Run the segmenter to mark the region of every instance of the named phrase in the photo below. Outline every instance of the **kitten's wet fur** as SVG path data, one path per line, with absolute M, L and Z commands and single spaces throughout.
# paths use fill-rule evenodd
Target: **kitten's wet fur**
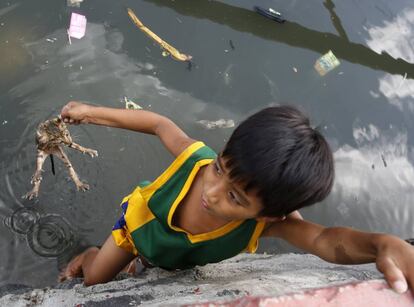
M 22 197 L 29 199 L 32 199 L 38 196 L 41 180 L 42 182 L 42 167 L 46 158 L 50 155 L 54 155 L 61 159 L 67 168 L 71 177 L 75 184 L 78 190 L 85 191 L 89 189 L 89 185 L 82 182 L 79 178 L 67 156 L 63 150 L 62 145 L 65 145 L 69 147 L 88 154 L 92 157 L 98 156 L 98 152 L 95 150 L 83 147 L 73 141 L 66 125 L 63 121 L 60 116 L 40 123 L 36 131 L 37 156 L 36 161 L 36 170 L 31 179 L 31 184 L 33 184 L 33 189 Z

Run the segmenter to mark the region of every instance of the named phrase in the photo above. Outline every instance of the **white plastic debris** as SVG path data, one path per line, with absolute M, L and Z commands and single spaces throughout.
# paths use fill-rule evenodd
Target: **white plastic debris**
M 68 30 L 69 39 L 70 41 L 70 37 L 75 37 L 73 38 L 81 39 L 85 34 L 86 30 L 86 26 L 87 20 L 85 16 L 76 13 L 72 13 L 71 17 L 70 26 Z
M 128 109 L 132 109 L 137 110 L 144 109 L 141 106 L 130 100 L 126 97 L 124 97 L 125 104 L 125 108 Z
M 235 126 L 235 122 L 231 119 L 225 120 L 227 119 L 220 119 L 216 121 L 201 120 L 197 121 L 197 123 L 208 129 L 225 128 L 230 128 Z

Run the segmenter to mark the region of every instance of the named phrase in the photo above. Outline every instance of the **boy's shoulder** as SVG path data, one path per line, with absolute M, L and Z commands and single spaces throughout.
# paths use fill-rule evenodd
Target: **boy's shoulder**
M 326 228 L 322 226 L 303 219 L 303 218 L 298 211 L 294 211 L 285 218 L 284 220 L 267 222 L 261 236 L 264 237 L 276 237 L 284 239 L 295 239 L 297 236 L 306 239 L 317 236 L 317 235 Z
M 188 142 L 181 152 L 177 157 L 177 159 L 184 156 L 188 158 L 189 157 L 193 155 L 214 159 L 216 158 L 217 154 L 214 150 L 203 142 L 197 140 L 193 140 L 193 142 Z

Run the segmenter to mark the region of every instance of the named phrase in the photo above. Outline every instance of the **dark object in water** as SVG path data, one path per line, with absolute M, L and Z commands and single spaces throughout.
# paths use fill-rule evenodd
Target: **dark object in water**
M 235 47 L 232 40 L 229 40 L 229 44 L 232 50 L 235 50 Z
M 281 13 L 271 8 L 266 9 L 258 6 L 254 6 L 255 11 L 260 14 L 266 17 L 276 21 L 280 23 L 284 23 L 286 20 L 283 18 Z
M 383 154 L 381 154 L 381 158 L 383 162 L 385 168 L 386 166 L 387 168 L 387 163 Z
M 49 155 L 51 163 L 51 167 L 52 173 L 54 176 L 55 174 L 54 159 L 52 154 L 50 155 Z
M 187 70 L 190 71 L 192 70 L 193 64 L 191 60 L 188 60 L 187 63 Z

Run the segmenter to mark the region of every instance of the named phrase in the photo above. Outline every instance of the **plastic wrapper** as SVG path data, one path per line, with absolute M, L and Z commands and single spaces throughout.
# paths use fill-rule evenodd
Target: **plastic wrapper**
M 340 62 L 336 57 L 330 49 L 329 51 L 318 59 L 315 63 L 314 67 L 317 72 L 322 76 L 326 75 L 327 73 L 335 68 L 340 65 Z
M 134 102 L 130 100 L 126 97 L 124 97 L 125 104 L 125 108 L 127 109 L 131 109 L 138 110 L 142 109 L 142 107 Z

